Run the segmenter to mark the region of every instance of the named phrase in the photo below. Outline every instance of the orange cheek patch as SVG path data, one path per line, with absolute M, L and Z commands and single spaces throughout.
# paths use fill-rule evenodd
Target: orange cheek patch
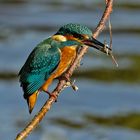
M 77 38 L 75 38 L 71 35 L 66 35 L 67 40 L 75 40 Z
M 82 42 L 77 38 L 76 38 L 71 35 L 66 35 L 67 40 L 74 40 L 78 42 Z
M 71 40 L 82 41 L 80 39 L 73 37 L 75 36 L 69 35 L 64 36 L 68 39 L 66 40 Z M 81 35 L 83 36 L 83 41 L 85 39 L 89 39 L 89 36 L 85 34 Z

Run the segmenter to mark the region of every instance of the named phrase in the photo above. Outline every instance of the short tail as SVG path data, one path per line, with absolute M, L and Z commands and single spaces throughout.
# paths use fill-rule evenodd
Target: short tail
M 27 101 L 28 106 L 30 115 L 36 103 L 39 92 L 39 90 L 38 90 L 36 91 L 32 94 L 29 96 L 25 97 L 25 98 Z

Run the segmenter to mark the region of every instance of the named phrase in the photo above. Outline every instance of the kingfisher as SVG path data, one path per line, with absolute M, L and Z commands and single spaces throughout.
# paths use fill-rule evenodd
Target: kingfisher
M 85 25 L 69 23 L 61 27 L 55 34 L 39 43 L 33 50 L 28 57 L 25 63 L 21 69 L 19 73 L 19 80 L 24 93 L 24 97 L 27 101 L 28 106 L 29 110 L 29 113 L 31 113 L 34 107 L 37 100 L 37 98 L 40 92 L 43 91 L 49 94 L 49 96 L 54 96 L 49 93 L 48 88 L 50 86 L 54 79 L 58 78 L 68 69 L 70 65 L 73 61 L 76 56 L 78 48 L 78 47 L 83 46 L 87 46 L 95 48 L 105 53 L 104 49 L 105 45 L 94 38 L 93 37 L 92 31 L 86 26 Z

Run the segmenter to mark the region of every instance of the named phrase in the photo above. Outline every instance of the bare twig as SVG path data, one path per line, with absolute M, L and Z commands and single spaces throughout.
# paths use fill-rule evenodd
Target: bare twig
M 109 18 L 108 22 L 109 20 L 109 28 L 110 40 L 110 48 L 112 51 L 112 29 L 110 17 Z
M 54 97 L 52 95 L 52 97 L 48 99 L 41 109 L 38 113 L 24 129 L 24 130 L 21 131 L 17 136 L 15 140 L 22 140 L 26 138 L 32 130 L 36 128 L 41 120 L 42 120 L 45 115 L 50 109 L 52 105 L 55 101 Z M 103 29 L 106 21 L 107 21 L 108 18 L 112 11 L 113 0 L 106 0 L 108 1 L 106 7 L 106 8 L 100 21 L 94 33 L 93 32 L 93 37 L 96 38 Z M 73 73 L 73 72 L 81 60 L 83 56 L 87 51 L 88 47 L 86 45 L 84 48 L 83 46 L 77 55 L 74 61 L 71 65 L 70 67 L 64 75 L 65 76 L 70 78 Z M 59 96 L 61 91 L 62 91 L 63 88 L 64 90 L 67 81 L 63 78 L 61 78 L 57 86 L 53 92 L 51 92 L 57 96 Z
M 110 48 L 112 51 L 112 28 L 110 18 L 109 16 L 109 27 L 110 41 Z M 114 56 L 112 52 L 111 54 L 110 54 L 113 62 L 116 66 L 117 68 L 118 66 L 118 65 L 117 61 Z

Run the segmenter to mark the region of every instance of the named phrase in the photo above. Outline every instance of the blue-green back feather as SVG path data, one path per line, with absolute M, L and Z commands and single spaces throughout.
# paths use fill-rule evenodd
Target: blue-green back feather
M 21 86 L 22 86 L 24 91 L 25 97 L 32 94 L 33 93 L 41 87 L 48 78 L 52 72 L 56 69 L 60 61 L 60 53 L 59 49 L 57 45 L 59 45 L 60 44 L 55 41 L 54 41 L 50 38 L 45 40 L 44 41 L 37 45 L 37 47 L 32 51 L 27 60 L 22 68 L 19 73 L 20 77 Z
M 61 35 L 70 34 L 85 34 L 89 36 L 89 37 L 92 36 L 92 32 L 87 26 L 79 24 L 74 23 L 70 23 L 68 24 L 67 24 L 61 27 L 56 34 L 63 34 Z

